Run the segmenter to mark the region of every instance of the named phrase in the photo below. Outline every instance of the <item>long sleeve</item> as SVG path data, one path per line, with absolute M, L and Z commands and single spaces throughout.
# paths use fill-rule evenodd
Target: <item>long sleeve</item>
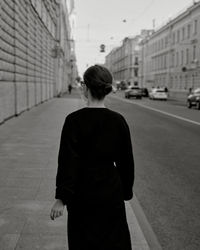
M 134 175 L 134 160 L 132 148 L 131 138 L 129 128 L 127 123 L 123 117 L 123 131 L 121 135 L 121 138 L 120 151 L 116 164 L 117 167 L 119 172 L 122 183 L 124 200 L 129 200 L 133 197 L 133 193 Z
M 61 135 L 60 146 L 58 158 L 58 167 L 56 179 L 56 193 L 55 197 L 56 199 L 60 199 L 62 200 L 64 204 L 66 204 L 72 200 L 74 195 L 78 176 L 79 158 L 77 146 L 77 136 L 71 123 L 71 120 L 67 117 L 64 124 Z

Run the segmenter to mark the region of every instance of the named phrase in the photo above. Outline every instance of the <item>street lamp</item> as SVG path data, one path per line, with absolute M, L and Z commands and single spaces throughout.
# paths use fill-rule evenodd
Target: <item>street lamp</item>
M 70 59 L 71 71 L 71 85 L 73 85 L 73 64 L 74 60 L 72 59 Z

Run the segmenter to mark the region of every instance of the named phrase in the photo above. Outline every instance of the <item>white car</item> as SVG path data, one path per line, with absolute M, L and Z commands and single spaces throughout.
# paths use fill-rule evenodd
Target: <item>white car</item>
M 164 89 L 155 88 L 153 89 L 149 92 L 149 99 L 156 100 L 167 100 L 168 98 L 168 96 Z
M 117 92 L 117 88 L 113 85 L 112 86 L 112 92 L 115 93 Z

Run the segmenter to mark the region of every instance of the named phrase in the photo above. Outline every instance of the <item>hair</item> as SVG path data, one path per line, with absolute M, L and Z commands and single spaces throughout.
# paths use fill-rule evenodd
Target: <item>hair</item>
M 85 72 L 83 77 L 84 81 L 84 82 L 89 89 L 93 98 L 100 100 L 101 100 L 112 91 L 112 86 L 113 78 L 109 70 L 106 68 L 102 66 L 98 65 L 96 65 L 89 67 Z

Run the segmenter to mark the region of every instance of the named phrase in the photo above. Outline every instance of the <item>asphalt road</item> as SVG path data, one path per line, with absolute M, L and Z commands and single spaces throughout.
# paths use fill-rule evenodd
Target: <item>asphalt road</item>
M 200 133 L 200 111 L 187 109 L 184 104 L 172 101 L 153 101 L 148 99 L 128 101 L 110 97 L 107 101 L 108 107 L 123 114 L 129 124 L 132 137 L 134 154 L 136 167 L 136 178 L 134 191 L 142 207 L 147 219 L 156 235 L 159 242 L 164 250 L 196 250 L 200 249 L 200 239 L 199 235 L 200 229 Z

